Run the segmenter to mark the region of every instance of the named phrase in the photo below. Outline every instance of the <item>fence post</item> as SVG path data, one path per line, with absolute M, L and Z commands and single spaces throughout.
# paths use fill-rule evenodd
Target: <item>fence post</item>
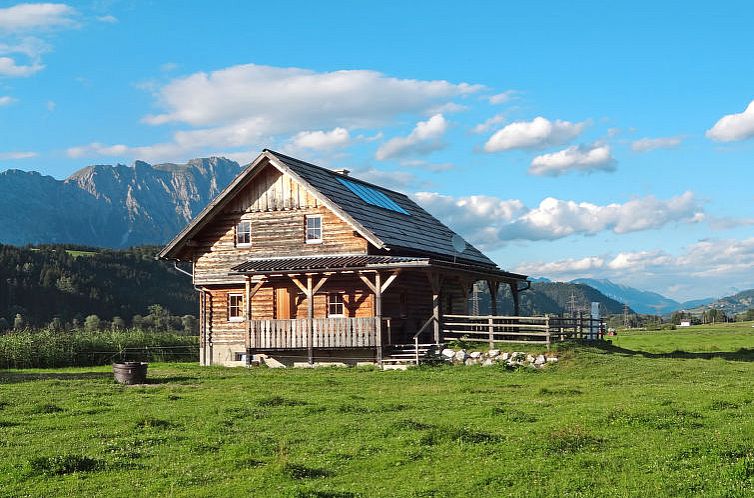
M 550 329 L 550 318 L 548 314 L 545 318 L 546 333 L 546 337 L 547 351 L 551 350 L 550 349 L 551 338 Z
M 488 336 L 489 344 L 489 349 L 494 349 L 494 320 L 492 316 L 488 317 L 488 330 L 489 338 Z

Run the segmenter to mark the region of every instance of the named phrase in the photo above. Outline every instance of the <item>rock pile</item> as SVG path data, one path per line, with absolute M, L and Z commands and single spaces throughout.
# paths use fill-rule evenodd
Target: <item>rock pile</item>
M 505 365 L 513 368 L 527 366 L 537 368 L 541 368 L 548 364 L 554 363 L 558 362 L 558 358 L 551 353 L 534 355 L 523 352 L 502 352 L 497 349 L 491 349 L 485 352 L 479 351 L 467 351 L 464 349 L 457 350 L 446 348 L 441 351 L 440 356 L 442 359 L 450 363 L 460 365 L 480 365 L 484 366 L 501 365 Z

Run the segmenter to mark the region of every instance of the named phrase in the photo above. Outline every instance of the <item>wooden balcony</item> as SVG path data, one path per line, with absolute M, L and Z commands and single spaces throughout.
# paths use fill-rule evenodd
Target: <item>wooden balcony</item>
M 390 333 L 390 320 L 386 318 L 365 317 L 367 318 L 324 318 L 302 319 L 262 320 L 250 320 L 247 346 L 252 349 L 308 349 L 311 343 L 311 348 L 357 348 L 376 347 L 382 344 L 383 334 L 389 341 Z

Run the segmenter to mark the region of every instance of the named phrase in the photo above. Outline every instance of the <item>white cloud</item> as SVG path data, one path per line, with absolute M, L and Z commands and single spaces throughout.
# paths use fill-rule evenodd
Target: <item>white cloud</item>
M 72 28 L 78 25 L 76 21 L 77 11 L 68 5 L 56 3 L 25 3 L 0 9 L 0 57 L 0 77 L 28 77 L 44 69 L 40 56 L 51 49 L 47 43 L 31 33 L 41 33 L 60 28 Z
M 535 149 L 550 146 L 561 145 L 578 136 L 584 129 L 586 123 L 575 123 L 559 120 L 551 121 L 543 117 L 537 117 L 530 121 L 520 121 L 509 124 L 492 135 L 484 145 L 484 150 L 488 152 L 496 152 L 514 149 Z
M 150 154 L 139 158 L 147 160 L 182 160 L 186 155 L 221 150 L 228 154 L 257 147 L 288 143 L 301 131 L 345 129 L 352 133 L 357 129 L 366 129 L 373 138 L 382 136 L 374 128 L 393 123 L 398 117 L 412 114 L 425 115 L 429 110 L 482 90 L 482 86 L 463 83 L 455 84 L 439 80 L 414 80 L 393 78 L 375 71 L 353 70 L 318 72 L 297 68 L 276 67 L 249 64 L 230 67 L 209 73 L 202 72 L 175 79 L 154 92 L 165 113 L 143 117 L 144 122 L 154 125 L 176 123 L 185 126 L 174 133 L 171 141 L 143 146 L 127 146 L 127 154 Z M 76 157 L 98 155 L 113 150 L 111 146 L 95 143 L 71 148 L 68 152 Z
M 393 158 L 425 154 L 439 149 L 444 146 L 442 139 L 447 129 L 448 124 L 442 114 L 436 114 L 426 121 L 418 122 L 415 127 L 409 135 L 405 137 L 396 137 L 388 141 L 379 147 L 376 153 L 376 159 L 381 160 Z
M 36 30 L 57 27 L 71 26 L 75 24 L 75 17 L 77 13 L 75 9 L 65 4 L 55 3 L 23 3 L 10 7 L 0 9 L 0 31 L 10 32 Z
M 615 171 L 615 160 L 611 155 L 610 146 L 602 144 L 596 144 L 589 147 L 583 146 L 572 146 L 558 152 L 541 155 L 534 158 L 531 163 L 529 170 L 530 174 L 541 176 L 558 176 L 573 171 L 589 172 L 596 171 Z
M 483 87 L 464 83 L 454 84 L 441 80 L 427 81 L 392 78 L 376 71 L 362 70 L 345 70 L 319 73 L 311 70 L 246 64 L 234 66 L 209 73 L 201 72 L 174 80 L 158 91 L 159 102 L 166 108 L 166 113 L 146 117 L 145 121 L 152 124 L 178 122 L 198 126 L 225 124 L 242 120 L 255 120 L 265 125 L 265 131 L 271 134 L 313 129 L 372 127 L 386 123 L 399 114 L 423 112 L 435 106 L 449 102 L 454 98 L 479 91 Z
M 0 152 L 0 160 L 16 160 L 32 158 L 37 156 L 37 153 L 33 152 L 23 151 L 14 151 L 12 152 Z
M 57 106 L 57 104 L 55 101 L 49 100 L 48 100 L 45 105 L 48 112 L 54 112 Z
M 387 188 L 399 191 L 403 191 L 410 187 L 416 187 L 422 185 L 417 177 L 411 173 L 400 171 L 389 171 L 373 168 L 365 168 L 363 169 L 354 169 L 351 173 L 353 177 Z
M 40 71 L 44 68 L 44 65 L 36 62 L 28 65 L 18 65 L 15 60 L 9 57 L 0 57 L 0 76 L 15 77 L 28 77 Z
M 706 136 L 711 139 L 717 141 L 726 142 L 743 140 L 754 137 L 754 101 L 752 101 L 742 113 L 726 115 L 719 119 L 712 128 L 706 132 Z
M 350 142 L 350 136 L 348 130 L 339 127 L 329 131 L 303 131 L 296 134 L 291 140 L 291 144 L 294 149 L 302 149 L 325 150 L 347 146 Z
M 495 105 L 503 104 L 509 102 L 517 92 L 514 90 L 509 90 L 504 92 L 493 95 L 488 98 L 489 103 Z
M 17 101 L 13 98 L 9 96 L 0 96 L 0 107 L 7 106 Z
M 657 149 L 666 148 L 674 148 L 681 144 L 683 138 L 679 137 L 662 137 L 658 138 L 643 138 L 632 142 L 631 147 L 634 152 L 646 152 Z
M 432 163 L 424 160 L 416 159 L 405 159 L 400 161 L 400 165 L 409 168 L 414 168 L 432 172 L 442 172 L 451 170 L 455 168 L 455 165 L 451 163 Z
M 478 124 L 472 128 L 472 132 L 478 134 L 485 133 L 489 130 L 496 125 L 503 123 L 506 119 L 505 114 L 498 114 L 486 120 L 482 123 Z
M 660 200 L 650 196 L 634 199 L 622 204 L 595 205 L 591 203 L 562 200 L 550 197 L 543 199 L 537 207 L 527 208 L 520 200 L 512 199 L 505 200 L 489 196 L 452 197 L 434 193 L 420 192 L 415 195 L 418 202 L 431 212 L 472 241 L 488 249 L 499 247 L 512 240 L 553 240 L 575 235 L 594 235 L 607 230 L 619 234 L 659 228 L 672 223 L 690 223 L 702 221 L 704 217 L 702 207 L 690 191 L 667 200 Z
M 685 299 L 716 296 L 732 292 L 732 288 L 750 288 L 754 282 L 754 237 L 742 240 L 731 239 L 703 240 L 686 247 L 680 254 L 673 255 L 661 249 L 592 256 L 554 261 L 530 261 L 518 265 L 514 271 L 536 276 L 545 276 L 558 280 L 569 280 L 581 277 L 604 278 L 643 289 L 651 289 L 678 299 Z
M 101 22 L 112 24 L 118 23 L 119 21 L 115 16 L 111 15 L 103 15 L 105 16 L 101 16 L 97 17 L 97 20 Z

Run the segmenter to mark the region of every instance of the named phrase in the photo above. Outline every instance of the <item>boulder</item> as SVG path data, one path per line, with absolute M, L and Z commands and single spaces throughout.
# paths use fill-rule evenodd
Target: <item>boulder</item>
M 500 357 L 503 361 L 507 361 L 510 357 L 510 354 L 508 352 L 504 352 Z
M 470 357 L 465 360 L 465 365 L 469 366 L 478 364 L 478 361 L 475 359 Z
M 535 359 L 533 355 L 527 354 L 526 357 L 526 362 L 529 363 L 534 363 L 535 361 Z
M 446 358 L 451 359 L 455 356 L 456 352 L 452 349 L 446 348 L 442 350 L 441 355 Z
M 468 356 L 465 350 L 462 349 L 456 352 L 455 351 L 454 359 L 461 362 L 465 361 Z
M 471 358 L 476 359 L 480 358 L 482 355 L 482 353 L 478 351 L 474 351 L 469 354 L 469 355 Z
M 492 366 L 495 364 L 495 360 L 488 358 L 483 361 L 482 366 Z
M 543 365 L 546 363 L 546 359 L 545 356 L 540 354 L 540 355 L 537 356 L 534 361 L 534 365 Z
M 496 349 L 490 349 L 487 354 L 488 357 L 490 358 L 494 358 L 500 355 L 500 350 Z
M 547 357 L 546 360 L 547 363 L 554 363 L 558 362 L 558 358 L 556 357 Z

